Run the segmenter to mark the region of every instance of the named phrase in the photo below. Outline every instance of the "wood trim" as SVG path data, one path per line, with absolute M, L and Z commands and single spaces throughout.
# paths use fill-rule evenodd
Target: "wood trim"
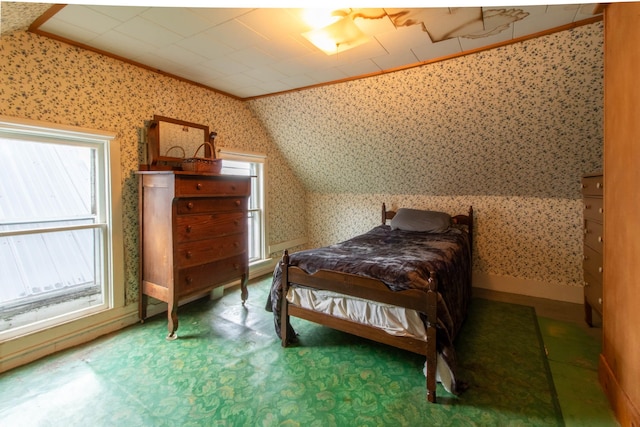
M 598 373 L 600 383 L 603 388 L 606 395 L 618 421 L 623 426 L 628 426 L 637 427 L 640 419 L 640 411 L 635 406 L 626 393 L 622 389 L 605 357 L 601 354 L 599 360 L 599 366 Z
M 295 92 L 357 80 L 392 73 L 439 62 L 504 46 L 563 31 L 598 22 L 604 20 L 602 15 L 597 16 L 518 38 L 454 54 L 380 71 L 303 87 L 274 93 L 243 98 L 161 70 L 102 50 L 97 48 L 40 30 L 41 26 L 67 5 L 61 4 L 55 4 L 29 26 L 30 32 L 107 56 L 135 66 L 197 86 L 237 100 L 246 101 Z M 594 11 L 599 9 L 594 7 Z

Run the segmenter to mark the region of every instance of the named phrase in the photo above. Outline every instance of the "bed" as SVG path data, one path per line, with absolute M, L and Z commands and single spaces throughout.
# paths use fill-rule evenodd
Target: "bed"
M 382 204 L 382 224 L 361 235 L 335 245 L 302 251 L 290 254 L 286 251 L 275 269 L 267 309 L 273 312 L 276 333 L 285 347 L 298 341 L 289 317 L 297 317 L 425 356 L 426 395 L 429 402 L 436 402 L 436 382 L 441 382 L 447 391 L 457 394 L 464 389 L 464 383 L 457 378 L 456 357 L 453 342 L 464 321 L 471 298 L 471 279 L 473 220 L 473 207 L 465 214 L 453 216 L 441 212 L 404 208 L 395 211 L 388 211 Z

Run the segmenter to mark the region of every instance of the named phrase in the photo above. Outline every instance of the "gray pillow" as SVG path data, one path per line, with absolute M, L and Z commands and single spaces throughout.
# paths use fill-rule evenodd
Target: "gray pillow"
M 451 218 L 449 214 L 441 212 L 420 210 L 416 209 L 400 208 L 392 219 L 390 225 L 393 230 L 398 229 L 408 231 L 435 232 L 433 233 L 445 232 L 449 227 L 451 222 Z

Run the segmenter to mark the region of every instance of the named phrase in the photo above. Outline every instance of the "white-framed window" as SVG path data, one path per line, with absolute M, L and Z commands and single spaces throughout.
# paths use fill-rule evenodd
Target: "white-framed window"
M 112 308 L 116 299 L 123 300 L 113 292 L 113 257 L 111 143 L 115 135 L 106 132 L 94 131 L 17 119 L 0 117 L 0 158 L 3 164 L 0 170 L 0 341 L 50 328 Z
M 248 235 L 249 261 L 250 265 L 258 263 L 266 259 L 266 238 L 265 215 L 265 170 L 266 156 L 263 154 L 238 151 L 232 151 L 225 149 L 221 149 L 218 151 L 220 159 L 223 159 L 222 174 L 249 176 L 251 177 L 251 194 L 249 199 L 248 220 L 249 237 Z

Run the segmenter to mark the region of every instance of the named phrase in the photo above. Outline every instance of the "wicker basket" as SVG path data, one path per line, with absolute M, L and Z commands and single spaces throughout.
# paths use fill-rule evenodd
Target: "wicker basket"
M 194 157 L 182 159 L 182 169 L 185 171 L 201 172 L 206 173 L 220 174 L 222 166 L 222 159 L 215 159 L 214 148 L 212 144 L 205 142 L 198 147 L 195 152 Z M 208 145 L 212 154 L 210 158 L 204 157 L 196 157 L 199 151 L 204 145 Z

